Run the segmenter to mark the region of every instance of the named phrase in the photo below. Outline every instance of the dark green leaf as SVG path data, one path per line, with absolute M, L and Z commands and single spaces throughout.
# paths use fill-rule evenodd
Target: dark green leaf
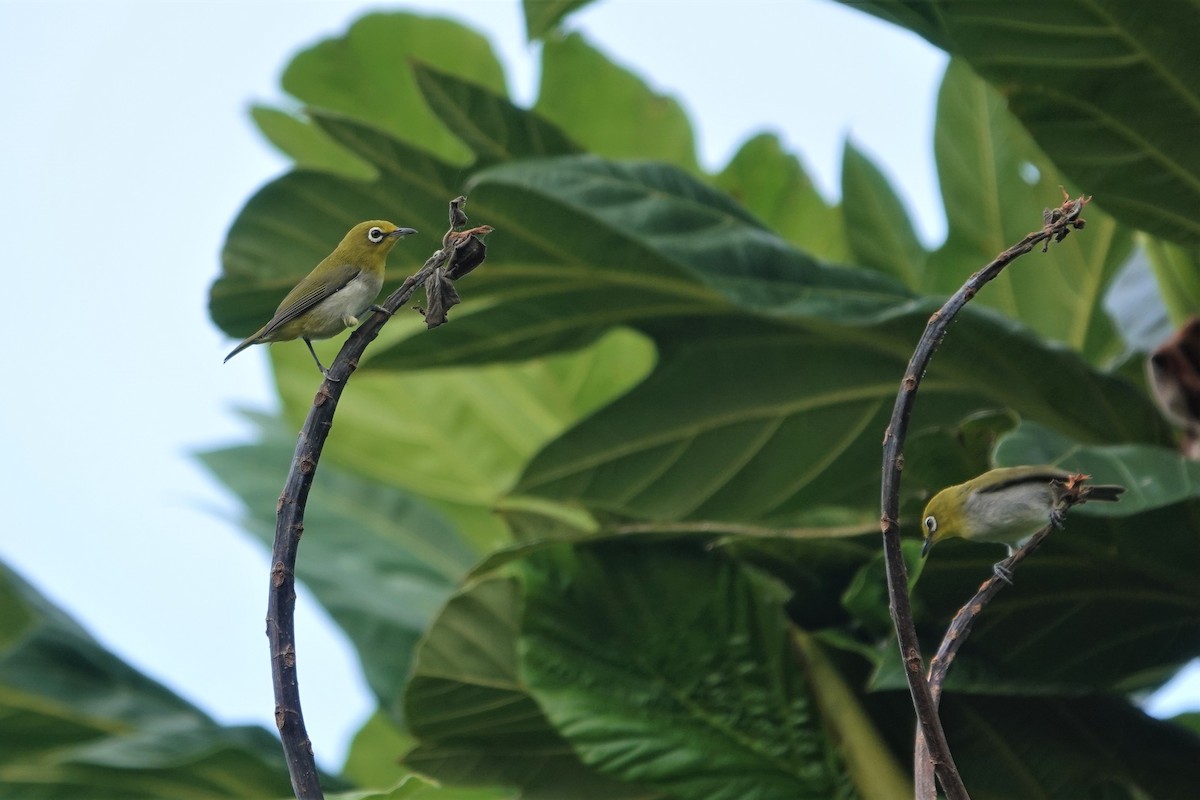
M 579 149 L 562 131 L 536 114 L 517 107 L 504 96 L 426 65 L 418 64 L 414 66 L 417 83 L 427 103 L 444 124 L 472 149 L 481 162 L 490 163 L 525 157 L 578 153 Z
M 440 339 L 411 339 L 375 357 L 376 365 L 402 368 L 527 357 L 586 342 L 611 325 L 652 322 L 700 313 L 726 314 L 731 302 L 755 311 L 846 320 L 872 316 L 906 301 L 908 294 L 898 283 L 871 271 L 827 266 L 797 251 L 768 232 L 735 201 L 674 168 L 654 163 L 618 164 L 589 157 L 566 157 L 504 164 L 479 173 L 472 190 L 472 211 L 500 230 L 490 241 L 487 280 L 472 284 L 472 296 L 492 301 L 439 332 Z
M 515 491 L 561 500 L 577 500 L 596 510 L 655 519 L 716 519 L 788 524 L 789 517 L 822 506 L 876 504 L 878 473 L 863 466 L 874 462 L 911 345 L 929 312 L 916 312 L 866 329 L 839 329 L 826 336 L 755 322 L 713 324 L 697 320 L 683 328 L 665 328 L 659 332 L 660 362 L 654 373 L 632 391 L 548 445 L 530 463 Z M 1048 349 L 989 315 L 964 314 L 927 374 L 913 423 L 914 430 L 959 419 L 974 409 L 1002 404 L 1091 440 L 1164 440 L 1167 431 L 1146 397 L 1124 382 L 1102 376 L 1066 352 Z
M 219 726 L 202 712 L 118 659 L 9 569 L 0 564 L 0 620 L 4 620 L 0 653 L 0 796 L 36 800 L 76 797 L 92 800 L 156 800 L 165 796 L 182 800 L 227 800 L 231 798 L 273 798 L 289 794 L 290 786 L 279 741 L 262 728 Z
M 1057 531 L 1017 569 L 1014 586 L 1006 589 L 984 609 L 952 670 L 947 685 L 979 693 L 1083 692 L 1088 690 L 1143 691 L 1159 687 L 1200 650 L 1200 590 L 1193 576 L 1200 570 L 1200 542 L 1195 535 L 1200 507 L 1193 501 L 1122 518 L 1083 514 L 1091 505 L 1071 511 L 1063 530 Z M 958 607 L 967 600 L 1005 552 L 1002 546 L 945 542 L 932 551 L 913 595 L 927 612 L 920 620 L 925 641 L 935 642 Z
M 527 800 L 552 800 L 566 796 L 581 800 L 631 798 L 647 800 L 661 795 L 619 783 L 590 771 L 548 722 L 518 672 L 517 642 L 521 601 L 516 583 L 506 578 L 485 579 L 451 599 L 420 646 L 405 698 L 408 723 L 421 744 L 405 756 L 405 764 L 440 781 L 468 785 L 517 785 Z
M 1194 68 L 1193 45 L 1200 37 L 1200 7 L 1186 0 L 1170 0 L 1148 4 L 1140 0 L 1066 0 L 1055 4 L 1052 11 L 1042 4 L 989 0 L 963 3 L 952 0 L 842 0 L 847 4 L 901 24 L 969 62 L 978 72 L 1003 91 L 1012 110 L 1054 162 L 1071 180 L 1096 196 L 1097 203 L 1124 223 L 1184 244 L 1200 244 L 1200 151 L 1193 132 L 1200 129 L 1200 72 Z
M 974 800 L 1010 800 L 1014 798 L 1043 798 L 1051 800 L 1182 800 L 1192 797 L 1200 779 L 1200 737 L 1180 727 L 1153 719 L 1120 698 L 1101 696 L 1066 698 L 973 696 L 947 692 L 940 714 L 958 767 Z M 875 719 L 889 734 L 894 750 L 900 753 L 912 752 L 912 703 L 906 691 L 878 699 Z
M 588 764 L 614 777 L 658 787 L 675 797 L 738 800 L 805 797 L 838 798 L 852 795 L 835 743 L 827 736 L 818 707 L 793 656 L 780 600 L 766 585 L 750 580 L 742 569 L 718 556 L 688 547 L 640 547 L 614 543 L 563 551 L 558 558 L 538 558 L 539 567 L 531 571 L 522 629 L 522 670 L 545 713 Z

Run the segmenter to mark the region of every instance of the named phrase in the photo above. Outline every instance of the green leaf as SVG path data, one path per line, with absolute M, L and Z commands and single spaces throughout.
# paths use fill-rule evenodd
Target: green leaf
M 993 466 L 992 455 L 997 442 L 1019 424 L 1019 418 L 1014 412 L 984 410 L 950 423 L 939 422 L 931 427 L 911 431 L 905 450 L 903 496 L 902 503 L 914 514 L 920 511 L 930 496 L 930 491 L 963 482 L 987 471 Z M 908 500 L 912 500 L 919 504 L 914 507 Z
M 545 718 L 519 674 L 517 648 L 521 600 L 517 584 L 512 579 L 492 578 L 476 583 L 449 601 L 421 645 L 405 697 L 408 722 L 421 744 L 405 756 L 406 765 L 442 782 L 469 785 L 518 785 L 527 800 L 550 800 L 567 796 L 584 800 L 611 798 L 655 798 L 660 794 L 618 783 L 588 770 Z
M 409 776 L 409 772 L 398 764 L 400 755 L 415 745 L 412 737 L 400 731 L 385 712 L 376 711 L 353 736 L 342 775 L 360 786 L 388 786 L 403 780 Z
M 330 800 L 518 800 L 519 795 L 510 790 L 502 789 L 467 789 L 443 786 L 416 776 L 408 776 L 391 788 L 379 791 L 358 791 L 327 795 Z
M 689 325 L 659 330 L 660 361 L 654 373 L 634 389 L 545 447 L 530 463 L 514 491 L 564 501 L 575 500 L 594 510 L 653 519 L 714 519 L 786 524 L 796 515 L 823 506 L 865 507 L 876 502 L 878 473 L 863 466 L 875 461 L 911 344 L 930 312 L 918 310 L 873 328 L 828 330 L 824 335 L 747 320 L 717 324 L 694 319 Z M 914 430 L 961 418 L 975 409 L 1003 405 L 1091 440 L 1164 441 L 1168 432 L 1145 396 L 1125 382 L 1095 373 L 1070 353 L 1050 349 L 989 315 L 963 314 L 927 374 L 912 425 Z
M 1016 798 L 1141 800 L 1142 798 L 1190 798 L 1200 778 L 1200 738 L 1192 732 L 1150 717 L 1121 698 L 1098 696 L 1067 698 L 973 696 L 947 692 L 940 714 L 958 768 L 973 798 Z M 896 692 L 881 700 L 874 716 L 878 723 L 887 726 L 894 751 L 912 752 L 912 704 L 907 692 Z
M 580 149 L 557 127 L 535 114 L 515 106 L 504 96 L 426 65 L 418 64 L 414 66 L 417 83 L 426 101 L 434 112 L 475 154 L 481 162 L 490 163 L 525 157 L 578 153 Z
M 530 464 L 515 491 L 560 499 L 581 498 L 593 509 L 652 519 L 715 519 L 782 523 L 809 507 L 857 503 L 870 496 L 879 476 L 859 468 L 878 453 L 878 438 L 889 417 L 903 365 L 890 357 L 832 339 L 748 323 L 737 330 L 707 331 L 695 324 L 691 341 L 663 343 L 659 367 L 646 381 L 545 448 Z M 953 390 L 940 392 L 934 382 L 922 396 L 922 413 L 962 415 L 978 401 Z
M 731 302 L 755 311 L 843 320 L 874 316 L 909 299 L 901 285 L 875 272 L 827 266 L 799 252 L 766 231 L 743 207 L 719 192 L 670 166 L 651 163 L 619 164 L 590 157 L 565 157 L 516 162 L 491 168 L 477 175 L 471 191 L 473 212 L 500 230 L 491 240 L 486 281 L 472 284 L 472 297 L 489 300 L 479 310 L 455 317 L 456 324 L 437 331 L 440 339 L 410 339 L 376 357 L 376 364 L 402 368 L 528 357 L 590 341 L 607 327 L 620 324 L 647 324 L 698 313 L 727 314 Z
M 381 703 L 395 713 L 416 642 L 478 556 L 442 515 L 403 490 L 348 473 L 326 458 L 311 491 L 305 519 L 306 532 L 296 574 L 308 586 L 356 646 L 368 685 Z M 248 529 L 267 545 L 273 540 L 277 499 L 295 450 L 295 434 L 276 421 L 260 417 L 260 442 L 200 454 L 201 460 L 245 502 Z
M 744 143 L 722 172 L 714 178 L 714 184 L 746 207 L 776 233 L 801 249 L 821 259 L 834 262 L 846 262 L 851 258 L 842 216 L 837 207 L 827 203 L 818 191 L 797 157 L 784 151 L 778 137 L 773 134 L 765 133 L 752 137 Z
M 281 151 L 296 161 L 296 167 L 328 172 L 359 180 L 373 180 L 378 173 L 374 167 L 345 148 L 341 147 L 319 128 L 306 120 L 280 110 L 260 105 L 251 107 L 252 119 L 263 135 Z
M 118 659 L 8 568 L 0 564 L 0 620 L 4 620 L 0 654 L 0 795 L 28 800 L 84 796 L 92 800 L 155 800 L 166 796 L 186 800 L 224 800 L 230 798 L 277 798 L 291 792 L 279 741 L 261 727 L 221 727 L 201 711 Z
M 1011 109 L 1054 162 L 1071 180 L 1097 197 L 1097 203 L 1122 222 L 1184 245 L 1200 245 L 1200 219 L 1193 211 L 1200 207 L 1200 151 L 1193 132 L 1200 129 L 1200 76 L 1192 57 L 1193 43 L 1200 38 L 1200 7 L 1183 0 L 1147 4 L 1139 0 L 1066 0 L 1055 4 L 1052 15 L 1037 3 L 925 1 L 843 0 L 847 5 L 873 13 L 911 29 L 969 63 L 1005 94 Z
M 847 139 L 843 155 L 842 188 L 842 210 L 846 238 L 856 263 L 876 268 L 896 277 L 913 289 L 919 287 L 928 255 L 918 239 L 908 214 L 883 173 Z
M 270 319 L 281 298 L 331 250 L 352 226 L 365 219 L 388 218 L 423 232 L 392 252 L 384 292 L 390 292 L 418 269 L 428 253 L 438 248 L 447 225 L 447 203 L 461 192 L 461 170 L 362 125 L 314 112 L 310 115 L 335 142 L 359 155 L 379 171 L 377 180 L 367 183 L 318 172 L 294 171 L 264 186 L 248 201 L 229 230 L 222 254 L 222 274 L 211 288 L 209 310 L 214 322 L 231 336 L 244 337 Z
M 526 24 L 527 37 L 529 41 L 543 38 L 558 27 L 564 18 L 576 10 L 592 2 L 592 0 L 521 0 Z
M 1200 247 L 1185 247 L 1144 235 L 1140 241 L 1144 248 L 1159 288 L 1159 292 L 1166 305 L 1173 325 L 1179 327 L 1200 312 Z
M 680 104 L 672 98 L 654 92 L 641 78 L 610 60 L 576 32 L 561 39 L 548 39 L 543 43 L 541 81 L 536 110 L 561 128 L 590 152 L 612 158 L 654 159 L 668 162 L 693 172 L 698 172 L 692 127 Z
M 1194 536 L 1200 505 L 1193 501 L 1121 518 L 1084 513 L 1091 505 L 1071 511 L 1063 530 L 1056 531 L 1017 570 L 1014 588 L 1006 589 L 984 609 L 951 672 L 946 686 L 978 693 L 1077 693 L 1090 690 L 1149 691 L 1161 685 L 1194 657 L 1200 642 L 1195 619 L 1200 618 L 1200 589 L 1193 578 L 1200 566 L 1200 541 Z M 1001 546 L 947 541 L 931 552 L 913 596 L 925 611 L 919 621 L 926 641 L 935 641 L 961 603 L 967 600 L 1005 552 Z
M 1025 423 L 999 441 L 995 455 L 997 466 L 1047 464 L 1090 475 L 1092 484 L 1117 483 L 1127 488 L 1118 503 L 1094 503 L 1081 506 L 1071 513 L 1089 513 L 1101 516 L 1126 516 L 1200 497 L 1200 463 L 1187 459 L 1175 449 L 1159 446 L 1140 445 L 1086 446 L 1036 423 Z
M 678 798 L 722 798 L 845 797 L 852 796 L 836 746 L 823 727 L 820 709 L 795 661 L 779 597 L 766 584 L 753 581 L 737 565 L 689 547 L 638 547 L 619 543 L 577 548 L 530 570 L 522 633 L 521 668 L 545 713 L 587 763 L 608 775 L 657 787 Z
M 508 537 L 480 539 L 479 525 L 502 531 L 503 527 L 491 510 L 500 495 L 510 489 L 531 455 L 580 418 L 605 404 L 642 377 L 653 361 L 649 346 L 627 333 L 617 331 L 583 351 L 528 362 L 422 372 L 365 371 L 354 376 L 354 387 L 340 400 L 336 433 L 325 446 L 324 458 L 382 483 L 414 491 L 452 517 L 484 547 L 493 547 Z M 309 408 L 319 377 L 303 344 L 276 345 L 276 376 L 287 413 L 298 423 Z M 459 512 L 468 507 L 479 512 L 472 525 L 465 524 Z
M 1059 205 L 1063 180 L 1007 111 L 1001 95 L 972 74 L 963 62 L 950 63 L 939 95 L 935 150 L 949 227 L 947 243 L 933 256 L 925 272 L 927 291 L 950 294 L 971 274 L 1030 231 L 1041 227 L 1040 208 Z M 1036 253 L 1012 265 L 982 290 L 974 302 L 997 308 L 1048 338 L 1063 342 L 1097 362 L 1120 351 L 1120 342 L 1102 307 L 1104 289 L 1131 253 L 1132 236 L 1096 207 L 1087 207 L 1087 228 L 1051 246 L 1046 254 Z
M 887 800 L 913 795 L 913 788 L 909 775 L 886 748 L 877 730 L 865 712 L 855 694 L 816 638 L 799 629 L 793 628 L 792 637 L 798 659 L 802 665 L 823 719 L 835 737 L 857 796 L 866 800 Z
M 308 105 L 338 113 L 369 124 L 433 156 L 458 164 L 466 163 L 470 155 L 453 131 L 439 120 L 424 103 L 414 72 L 414 60 L 441 65 L 441 69 L 500 94 L 505 94 L 504 72 L 487 39 L 455 22 L 405 13 L 372 13 L 357 20 L 342 37 L 326 39 L 294 56 L 281 79 L 285 90 Z

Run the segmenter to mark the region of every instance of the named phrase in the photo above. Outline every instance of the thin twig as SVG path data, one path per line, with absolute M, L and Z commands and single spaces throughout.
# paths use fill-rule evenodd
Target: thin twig
M 1016 566 L 1039 547 L 1053 529 L 1054 525 L 1048 525 L 1032 536 L 1029 541 L 1000 563 L 989 578 L 982 583 L 976 593 L 959 610 L 953 618 L 934 657 L 930 660 L 927 680 L 935 710 L 939 707 L 944 681 L 950 666 L 970 632 L 974 623 L 985 607 L 1008 583 L 999 575 L 1004 574 L 1011 575 Z M 918 727 L 913 762 L 917 800 L 935 800 L 937 795 L 934 780 L 934 771 L 927 741 Z
M 349 337 L 328 370 L 327 378 L 320 387 L 300 432 L 294 456 L 277 508 L 277 523 L 272 552 L 272 564 L 267 621 L 276 709 L 275 714 L 295 795 L 300 800 L 321 800 L 323 795 L 310 741 L 304 724 L 298 689 L 294 627 L 295 588 L 294 569 L 308 495 L 340 396 L 366 347 L 375 339 L 388 319 L 409 300 L 417 288 L 450 258 L 463 252 L 458 243 L 451 243 L 435 252 L 416 273 L 408 278 Z M 452 217 L 460 198 L 450 205 Z M 482 261 L 482 250 L 480 246 L 476 255 Z
M 1079 215 L 1089 198 L 1081 197 L 1073 201 L 1066 199 L 1059 208 L 1045 212 L 1041 229 L 1027 235 L 976 273 L 932 315 L 916 347 L 903 377 L 890 420 L 884 435 L 881 492 L 881 520 L 891 612 L 909 687 L 921 732 L 930 746 L 930 756 L 937 778 L 949 800 L 969 800 L 969 796 L 955 765 L 926 678 L 910 605 L 907 571 L 903 558 L 898 520 L 900 477 L 903 461 L 903 447 L 917 390 L 927 367 L 953 319 L 984 285 L 996 277 L 1009 263 L 1032 250 L 1038 243 L 1061 240 L 1072 230 L 1084 226 Z

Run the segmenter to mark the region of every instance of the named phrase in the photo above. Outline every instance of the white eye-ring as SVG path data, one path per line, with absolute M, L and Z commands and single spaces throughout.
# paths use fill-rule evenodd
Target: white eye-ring
M 930 535 L 937 531 L 937 522 L 935 517 L 931 515 L 926 517 L 924 520 L 924 525 Z
M 373 243 L 379 243 L 386 237 L 382 229 L 378 227 L 371 227 L 367 233 L 368 240 Z

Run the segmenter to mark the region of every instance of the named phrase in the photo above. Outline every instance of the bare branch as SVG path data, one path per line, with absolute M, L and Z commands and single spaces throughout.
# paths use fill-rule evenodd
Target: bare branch
M 377 336 L 388 319 L 407 302 L 428 277 L 452 259 L 461 260 L 461 250 L 469 239 L 455 238 L 454 242 L 439 249 L 351 334 L 328 370 L 327 377 L 319 389 L 300 432 L 292 463 L 277 508 L 277 521 L 271 559 L 272 564 L 267 621 L 276 709 L 275 714 L 294 791 L 298 800 L 320 800 L 323 795 L 310 741 L 303 720 L 298 687 L 294 625 L 295 589 L 294 571 L 299 541 L 304 529 L 304 515 L 309 492 L 340 396 L 365 349 Z M 485 249 L 481 241 L 470 236 L 472 268 L 484 259 Z M 451 203 L 452 234 L 456 212 L 463 199 L 459 198 Z
M 907 571 L 903 558 L 898 520 L 900 477 L 903 461 L 903 448 L 912 409 L 920 382 L 950 323 L 979 290 L 1015 259 L 1030 252 L 1039 243 L 1062 240 L 1073 229 L 1083 228 L 1084 221 L 1079 215 L 1090 197 L 1069 198 L 1064 190 L 1064 201 L 1059 208 L 1047 210 L 1043 216 L 1044 227 L 1027 235 L 969 278 L 931 317 L 916 347 L 904 374 L 889 423 L 884 435 L 881 492 L 881 522 L 886 564 L 891 613 L 920 730 L 930 747 L 930 759 L 948 800 L 970 800 L 954 763 L 926 677 L 911 611 Z

